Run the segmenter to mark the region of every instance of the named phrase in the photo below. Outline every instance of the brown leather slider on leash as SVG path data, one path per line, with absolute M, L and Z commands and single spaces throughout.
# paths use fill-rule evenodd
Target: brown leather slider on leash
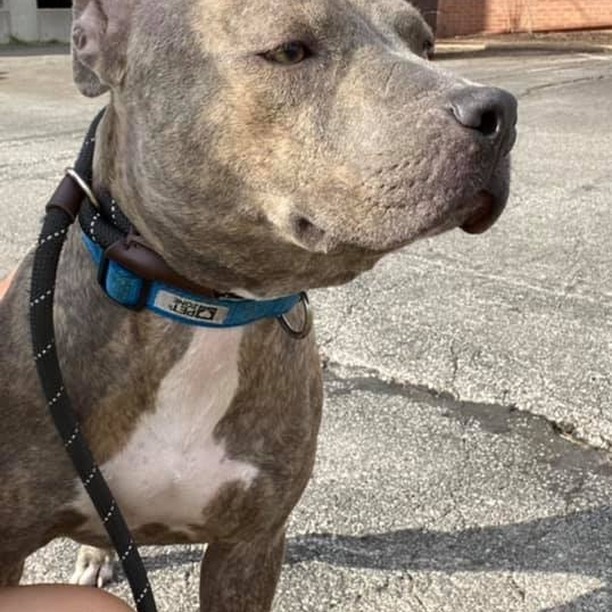
M 55 191 L 46 207 L 46 211 L 53 208 L 58 208 L 65 212 L 70 217 L 71 223 L 76 220 L 84 198 L 84 194 L 82 188 L 70 174 L 66 174 Z
M 104 252 L 104 257 L 120 264 L 144 280 L 162 282 L 186 291 L 208 297 L 216 297 L 220 295 L 212 289 L 195 284 L 181 276 L 168 266 L 162 257 L 147 246 L 143 239 L 135 234 L 129 234 L 125 238 L 117 241 L 106 248 Z

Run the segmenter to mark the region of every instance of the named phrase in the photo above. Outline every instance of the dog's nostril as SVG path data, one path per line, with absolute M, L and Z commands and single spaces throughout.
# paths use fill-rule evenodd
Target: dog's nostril
M 487 111 L 483 113 L 480 121 L 480 125 L 476 129 L 484 135 L 487 136 L 491 136 L 496 133 L 500 126 L 500 122 L 497 114 L 493 111 Z
M 512 129 L 516 122 L 516 99 L 506 91 L 491 87 L 466 87 L 454 93 L 451 97 L 451 108 L 454 118 L 463 126 L 477 131 L 487 137 L 495 137 Z

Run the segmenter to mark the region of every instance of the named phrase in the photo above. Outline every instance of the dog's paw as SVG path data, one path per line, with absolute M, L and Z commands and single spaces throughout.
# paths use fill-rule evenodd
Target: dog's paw
M 112 581 L 114 573 L 114 552 L 109 549 L 102 549 L 89 546 L 81 546 L 78 553 L 74 572 L 70 580 L 70 584 L 84 585 L 102 587 Z

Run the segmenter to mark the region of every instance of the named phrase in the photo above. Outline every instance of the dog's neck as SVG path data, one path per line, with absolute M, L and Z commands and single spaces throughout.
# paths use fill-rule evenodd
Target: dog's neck
M 121 210 L 147 242 L 157 252 L 161 252 L 161 246 L 155 236 L 148 232 L 140 211 L 141 195 L 127 179 L 128 174 L 127 169 L 130 163 L 129 156 L 119 138 L 122 129 L 126 134 L 127 126 L 121 124 L 120 113 L 111 99 L 97 128 L 93 164 L 93 185 L 94 191 L 107 190 L 120 205 Z
M 96 130 L 93 164 L 93 192 L 108 192 L 118 204 L 124 215 L 149 247 L 163 257 L 163 247 L 157 236 L 150 231 L 143 217 L 143 196 L 129 178 L 132 173 L 129 167 L 132 162 L 126 146 L 121 140 L 121 134 L 129 134 L 128 126 L 121 116 L 121 110 L 116 108 L 112 99 L 107 106 L 103 116 Z M 216 289 L 213 284 L 203 279 L 201 285 L 208 288 L 212 291 Z
M 103 204 L 97 212 L 89 204 L 89 209 L 80 220 L 84 233 L 83 237 L 94 260 L 101 267 L 98 279 L 108 296 L 125 307 L 152 310 L 159 315 L 196 326 L 221 328 L 252 323 L 262 319 L 284 317 L 301 299 L 306 305 L 307 299 L 294 294 L 274 300 L 261 301 L 226 299 L 212 284 L 196 285 L 173 271 L 161 258 L 161 251 L 147 235 L 145 224 L 140 222 L 139 207 L 143 205 L 140 194 L 129 191 L 130 185 L 126 178 L 134 174 L 128 170 L 129 157 L 119 140 L 122 134 L 128 133 L 126 126 L 119 123 L 120 119 L 111 105 L 104 112 L 96 128 L 93 148 L 92 186 Z M 99 244 L 102 237 L 97 235 L 97 226 L 104 223 L 103 216 L 111 214 L 106 220 L 111 227 L 121 212 L 136 231 L 136 236 L 129 232 L 125 240 Z M 115 263 L 109 266 L 105 256 L 127 267 L 119 276 L 119 281 L 113 274 Z M 129 239 L 134 240 L 141 248 L 123 246 Z M 125 233 L 126 224 L 124 219 L 119 225 Z M 117 202 L 121 210 L 112 211 Z M 177 303 L 183 310 L 176 311 Z M 310 328 L 308 316 L 305 325 Z M 134 299 L 135 294 L 141 295 L 138 299 Z M 142 257 L 149 252 L 150 257 Z
M 117 119 L 113 105 L 109 103 L 97 128 L 93 164 L 93 186 L 95 191 L 105 188 L 113 192 L 117 186 L 117 174 L 119 159 L 119 147 L 115 135 L 117 133 L 115 129 Z

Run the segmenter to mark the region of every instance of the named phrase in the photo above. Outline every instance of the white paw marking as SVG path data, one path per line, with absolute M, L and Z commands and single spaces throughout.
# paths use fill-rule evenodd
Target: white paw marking
M 81 546 L 78 553 L 74 572 L 70 580 L 71 584 L 91 586 L 95 586 L 101 588 L 112 581 L 114 573 L 114 553 L 109 550 L 96 548 L 89 546 Z

